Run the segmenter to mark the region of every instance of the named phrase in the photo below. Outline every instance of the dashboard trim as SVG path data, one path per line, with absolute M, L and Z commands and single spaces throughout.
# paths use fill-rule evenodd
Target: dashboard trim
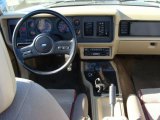
M 152 54 L 157 55 L 159 55 L 160 53 L 160 41 L 120 41 L 118 49 L 118 54 L 134 54 L 138 55 L 136 54 L 147 55 L 154 55 Z

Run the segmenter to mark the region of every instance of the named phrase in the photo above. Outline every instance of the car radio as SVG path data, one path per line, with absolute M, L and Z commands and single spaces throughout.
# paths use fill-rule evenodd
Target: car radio
M 111 56 L 111 48 L 84 48 L 84 56 Z

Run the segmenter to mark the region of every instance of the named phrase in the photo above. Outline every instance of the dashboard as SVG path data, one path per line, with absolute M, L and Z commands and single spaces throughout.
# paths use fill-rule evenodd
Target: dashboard
M 76 16 L 74 17 L 68 17 L 68 18 L 74 27 L 76 35 L 77 35 L 77 41 L 81 43 L 82 41 L 83 43 L 90 42 L 98 42 L 96 43 L 104 42 L 104 43 L 113 41 L 113 17 L 109 16 L 101 16 L 97 17 L 93 16 L 84 16 L 82 17 Z M 39 17 L 35 18 L 32 18 L 26 21 L 20 28 L 17 40 L 17 46 L 24 46 L 30 44 L 37 35 L 41 33 L 45 33 L 49 34 L 57 40 L 61 39 L 62 40 L 68 40 L 72 38 L 69 27 L 66 24 L 66 23 L 58 18 L 52 17 Z M 16 25 L 19 20 L 20 19 L 10 19 L 7 21 L 8 26 L 8 30 L 10 38 L 10 43 L 11 41 L 13 32 Z
M 108 5 L 101 5 L 91 6 L 75 6 L 51 8 L 54 10 L 62 14 L 68 18 L 72 24 L 75 30 L 77 36 L 78 46 L 78 50 L 81 59 L 113 59 L 115 55 L 119 54 L 140 55 L 160 55 L 160 8 L 153 7 L 133 6 Z M 28 20 L 21 28 L 19 32 L 18 41 L 18 45 L 23 46 L 30 44 L 35 36 L 40 33 L 44 33 L 51 34 L 57 40 L 62 39 L 66 40 L 71 38 L 70 30 L 66 24 L 62 21 L 55 17 L 50 16 L 46 15 L 39 15 Z M 19 13 L 11 13 L 3 15 L 0 20 L 6 41 L 10 48 L 12 48 L 12 40 L 11 40 L 14 28 L 19 19 L 27 13 L 23 11 Z

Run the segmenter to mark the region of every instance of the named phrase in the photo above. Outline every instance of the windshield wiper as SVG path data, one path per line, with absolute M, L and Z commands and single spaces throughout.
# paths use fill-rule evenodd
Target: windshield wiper
M 80 1 L 80 0 L 60 0 L 60 1 L 56 1 L 51 3 L 50 5 L 47 6 L 47 7 L 52 8 L 52 7 L 59 7 L 59 6 L 71 6 L 72 5 L 73 6 L 73 5 L 81 5 L 84 4 L 85 1 L 85 4 L 88 4 L 88 2 L 90 3 L 92 1 L 84 0 L 84 1 Z M 81 2 L 81 3 L 80 2 Z M 87 3 L 86 3 L 87 2 Z
M 56 0 L 58 1 L 50 2 L 49 2 L 51 5 L 60 3 L 71 2 L 77 2 L 74 0 Z
M 58 1 L 54 2 L 47 7 L 53 8 L 52 7 L 67 6 L 73 6 L 77 5 L 75 6 L 88 5 L 96 5 L 100 4 L 101 5 L 106 4 L 110 4 L 114 5 L 117 4 L 115 5 L 120 4 L 120 1 L 118 0 L 61 0 L 63 1 Z
M 149 2 L 160 3 L 160 1 L 158 0 L 144 0 L 144 2 Z
M 59 0 L 61 1 L 52 2 L 55 4 L 66 2 L 75 2 L 75 0 Z
M 65 4 L 72 3 L 73 5 L 77 3 L 77 2 L 81 2 L 83 1 L 77 0 L 59 0 L 54 2 L 50 2 L 51 4 L 46 7 L 49 7 L 50 8 L 58 6 L 64 6 L 61 4 Z M 83 2 L 85 2 L 89 0 L 87 0 Z
M 149 2 L 160 3 L 160 0 L 119 0 L 122 2 L 128 2 L 132 1 L 145 2 Z

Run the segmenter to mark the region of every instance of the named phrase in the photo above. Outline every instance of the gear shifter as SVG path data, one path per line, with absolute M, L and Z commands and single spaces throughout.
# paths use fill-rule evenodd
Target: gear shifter
M 109 86 L 112 84 L 114 84 L 117 90 L 116 91 L 118 95 L 119 93 L 117 81 L 117 77 L 116 72 L 114 69 L 114 68 L 110 62 L 111 61 L 88 61 L 84 62 L 84 73 L 87 81 L 89 81 L 89 84 L 90 82 L 93 88 L 93 92 L 94 96 L 108 96 L 109 92 Z
M 101 79 L 99 78 L 98 77 L 95 81 L 95 88 L 99 89 L 97 91 L 97 93 L 102 93 L 103 89 L 104 91 L 106 87 L 105 88 L 105 84 L 103 84 Z
M 100 77 L 102 82 L 105 86 L 105 88 L 109 88 L 110 83 L 108 81 L 103 72 L 102 68 L 101 67 L 98 73 L 99 77 Z
M 109 84 L 106 78 L 103 73 L 102 68 L 100 68 L 98 72 L 98 78 L 95 79 L 95 88 L 99 89 L 97 91 L 97 93 L 101 94 L 101 93 L 106 91 L 109 87 Z
M 115 88 L 114 84 L 111 84 L 109 88 L 109 103 L 111 107 L 111 116 L 114 116 L 114 106 L 116 102 L 116 86 Z

